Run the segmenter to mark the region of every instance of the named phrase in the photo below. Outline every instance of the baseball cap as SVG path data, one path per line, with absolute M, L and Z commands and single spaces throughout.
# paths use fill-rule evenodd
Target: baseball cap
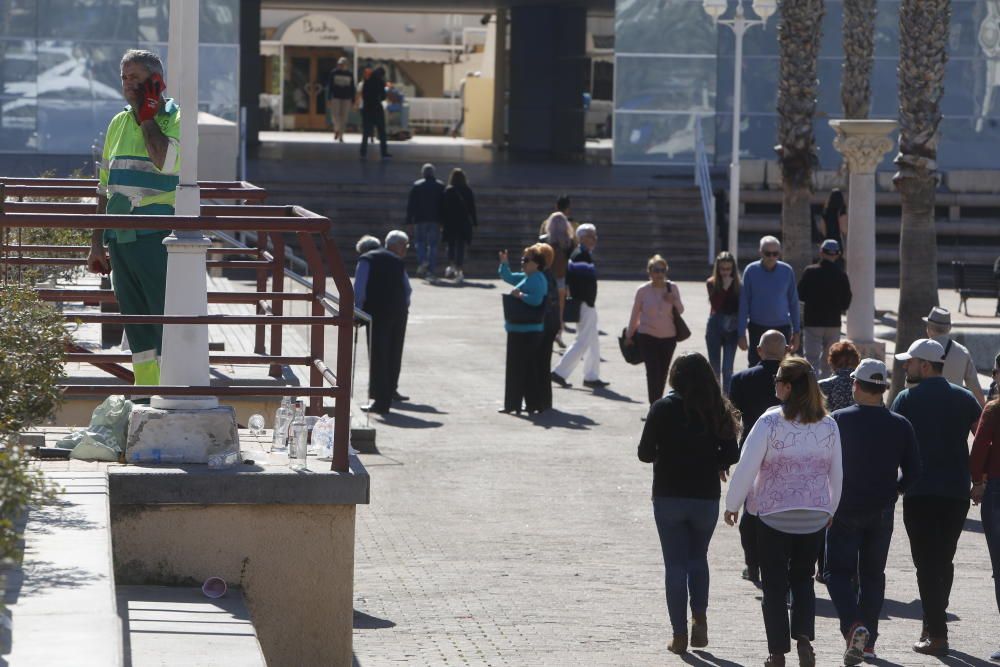
M 833 254 L 838 254 L 841 252 L 841 248 L 840 244 L 837 240 L 833 239 L 827 239 L 822 242 L 821 247 L 821 251 L 826 253 Z
M 888 384 L 887 380 L 888 376 L 887 367 L 883 362 L 876 359 L 866 358 L 861 361 L 855 370 L 851 373 L 850 377 L 854 379 L 875 384 L 884 385 Z
M 925 338 L 914 341 L 906 352 L 894 355 L 897 360 L 903 361 L 911 359 L 919 359 L 931 362 L 942 362 L 945 354 L 943 346 L 934 340 Z

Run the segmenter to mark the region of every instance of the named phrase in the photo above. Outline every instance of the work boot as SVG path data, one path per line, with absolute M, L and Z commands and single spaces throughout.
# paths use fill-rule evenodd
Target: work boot
M 695 648 L 703 648 L 708 646 L 707 622 L 707 618 L 705 614 L 697 615 L 692 615 L 692 623 L 690 635 L 690 645 Z
M 669 651 L 676 654 L 683 654 L 687 652 L 688 638 L 686 635 L 676 635 L 676 633 L 668 646 Z
M 784 654 L 770 654 L 765 662 L 765 667 L 785 667 L 786 663 Z

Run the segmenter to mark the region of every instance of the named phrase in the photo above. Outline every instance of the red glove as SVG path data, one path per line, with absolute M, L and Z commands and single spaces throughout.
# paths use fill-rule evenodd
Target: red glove
M 143 87 L 143 98 L 137 109 L 138 121 L 140 125 L 147 120 L 152 120 L 158 112 L 160 104 L 160 94 L 165 88 L 165 84 L 162 78 L 159 74 L 154 73 L 146 81 Z

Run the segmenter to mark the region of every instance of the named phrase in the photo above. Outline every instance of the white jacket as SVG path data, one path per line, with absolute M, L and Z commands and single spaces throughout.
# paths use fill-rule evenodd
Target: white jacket
M 748 513 L 762 516 L 789 510 L 819 510 L 834 515 L 839 504 L 842 489 L 843 469 L 839 428 L 833 418 L 828 415 L 817 423 L 805 424 L 785 419 L 780 405 L 765 412 L 751 430 L 743 446 L 741 456 L 730 480 L 725 505 L 728 512 L 739 512 L 745 500 Z

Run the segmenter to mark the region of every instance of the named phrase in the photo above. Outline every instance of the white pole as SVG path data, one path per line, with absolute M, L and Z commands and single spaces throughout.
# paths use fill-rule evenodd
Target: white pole
M 280 43 L 279 48 L 279 101 L 278 110 L 279 114 L 278 125 L 279 131 L 284 131 L 284 67 L 285 63 L 284 58 L 284 45 Z
M 171 73 L 173 89 L 178 92 L 181 120 L 180 156 L 181 160 L 180 180 L 176 193 L 175 214 L 179 216 L 200 216 L 200 194 L 197 177 L 198 162 L 199 0 L 170 0 L 170 60 L 176 67 Z M 164 241 L 168 254 L 166 286 L 165 313 L 169 315 L 206 315 L 207 309 L 206 252 L 210 243 L 200 230 L 173 231 Z M 183 386 L 205 386 L 209 385 L 208 332 L 206 325 L 164 325 L 163 330 L 161 384 Z M 151 407 L 167 409 L 204 409 L 218 407 L 218 400 L 214 397 L 187 397 L 153 396 Z
M 742 104 L 742 80 L 743 36 L 747 27 L 742 4 L 737 5 L 736 17 L 731 26 L 734 32 L 735 39 L 734 82 L 731 156 L 729 198 L 728 243 L 728 249 L 738 260 L 738 233 L 740 198 L 740 120 Z

